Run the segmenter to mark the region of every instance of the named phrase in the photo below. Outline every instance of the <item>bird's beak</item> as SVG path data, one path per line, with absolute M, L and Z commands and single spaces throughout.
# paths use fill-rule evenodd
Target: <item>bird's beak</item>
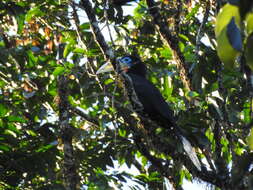
M 114 70 L 113 65 L 109 62 L 108 62 L 104 64 L 97 70 L 96 74 L 97 74 L 113 71 Z

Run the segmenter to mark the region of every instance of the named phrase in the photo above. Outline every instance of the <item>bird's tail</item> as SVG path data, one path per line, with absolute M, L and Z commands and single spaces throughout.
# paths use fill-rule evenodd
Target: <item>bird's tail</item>
M 198 170 L 201 171 L 201 165 L 199 160 L 196 154 L 196 153 L 193 148 L 189 141 L 184 137 L 181 135 L 179 135 L 180 138 L 183 145 L 183 147 L 185 151 L 188 155 L 191 160 Z

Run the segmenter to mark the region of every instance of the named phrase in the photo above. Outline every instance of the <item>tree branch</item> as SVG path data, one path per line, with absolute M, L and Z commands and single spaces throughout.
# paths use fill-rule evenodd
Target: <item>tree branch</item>
M 75 107 L 71 106 L 69 106 L 70 110 L 74 113 L 80 116 L 87 121 L 92 125 L 99 126 L 99 124 L 98 120 L 95 119 L 91 117 L 87 114 L 86 114 L 81 110 Z
M 73 12 L 73 20 L 76 28 L 76 32 L 79 39 L 79 41 L 81 45 L 82 48 L 88 51 L 88 46 L 85 44 L 87 43 L 82 32 L 81 31 L 80 26 L 80 22 L 79 17 L 77 13 L 77 10 L 76 5 L 73 1 L 71 4 L 71 5 Z M 92 66 L 93 60 L 93 58 L 88 56 L 87 57 L 89 68 L 91 70 L 92 74 L 92 76 L 94 76 L 99 85 L 99 86 L 102 90 L 103 88 L 99 80 L 97 75 L 95 73 Z M 87 70 L 87 72 L 90 77 L 90 74 Z
M 100 29 L 98 25 L 99 23 L 96 18 L 94 11 L 92 7 L 92 4 L 88 1 L 90 0 L 81 0 L 80 3 L 81 6 L 85 11 L 87 15 L 91 25 L 91 29 L 94 36 L 94 38 L 98 44 L 105 57 L 105 59 L 109 59 L 111 62 L 114 58 L 114 51 L 109 47 L 104 38 L 103 34 L 102 34 Z
M 72 128 L 69 123 L 70 115 L 68 107 L 68 90 L 67 86 L 68 86 L 68 78 L 62 75 L 58 77 L 58 83 L 59 105 L 59 125 L 61 132 L 61 137 L 63 144 L 64 148 L 63 149 L 64 153 L 63 174 L 64 177 L 66 190 L 76 190 L 79 179 L 78 175 L 76 171 L 76 167 L 73 150 L 72 140 L 74 133 Z
M 196 54 L 196 62 L 192 64 L 191 68 L 189 70 L 190 74 L 194 69 L 194 68 L 199 61 L 199 56 L 200 56 L 199 54 L 201 42 L 201 39 L 203 35 L 203 29 L 205 25 L 208 20 L 209 14 L 211 7 L 211 3 L 213 3 L 208 0 L 207 2 L 206 0 L 206 4 L 205 8 L 206 7 L 203 19 L 203 21 L 202 21 L 200 26 L 197 32 L 196 41 L 195 56 Z
M 156 5 L 154 1 L 155 0 L 146 0 L 147 4 L 149 8 L 150 14 L 152 15 L 154 23 L 155 23 L 160 34 L 164 39 L 167 43 L 168 46 L 172 49 L 173 55 L 180 73 L 180 77 L 182 80 L 184 87 L 187 91 L 189 91 L 193 89 L 191 85 L 191 84 L 188 71 L 189 70 L 185 62 L 184 56 L 183 55 L 180 51 L 178 44 L 178 37 L 173 35 L 169 29 L 165 20 L 160 13 L 159 9 Z

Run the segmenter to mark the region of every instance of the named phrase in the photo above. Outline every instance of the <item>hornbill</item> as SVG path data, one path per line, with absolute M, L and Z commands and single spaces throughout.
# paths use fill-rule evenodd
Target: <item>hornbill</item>
M 139 102 L 140 102 L 143 109 L 143 112 L 147 114 L 151 119 L 163 125 L 161 126 L 168 129 L 173 129 L 176 135 L 181 141 L 186 152 L 197 168 L 201 170 L 200 163 L 189 141 L 183 136 L 181 131 L 179 127 L 177 127 L 176 120 L 173 114 L 173 112 L 168 105 L 158 89 L 146 78 L 146 67 L 144 63 L 136 56 L 127 55 L 116 59 L 115 63 L 106 63 L 100 67 L 96 74 L 98 74 L 115 70 L 120 74 L 124 74 L 126 76 L 130 77 L 131 83 L 135 92 Z M 130 96 L 130 101 L 133 103 Z

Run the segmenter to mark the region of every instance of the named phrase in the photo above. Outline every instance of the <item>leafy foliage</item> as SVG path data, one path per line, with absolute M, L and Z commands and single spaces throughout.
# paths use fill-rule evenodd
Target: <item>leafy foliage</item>
M 148 77 L 159 89 L 177 116 L 177 123 L 194 146 L 199 158 L 203 163 L 203 170 L 197 173 L 194 167 L 189 167 L 182 148 L 175 138 L 161 128 L 155 128 L 152 123 L 145 123 L 146 135 L 141 136 L 142 146 L 138 142 L 139 129 L 129 118 L 134 114 L 125 95 L 122 86 L 115 73 L 97 76 L 95 72 L 105 60 L 94 34 L 90 28 L 92 23 L 86 17 L 81 1 L 27 0 L 1 0 L 0 5 L 0 176 L 0 187 L 7 190 L 18 189 L 65 189 L 64 162 L 65 157 L 63 132 L 59 125 L 59 76 L 65 76 L 68 80 L 68 101 L 71 112 L 68 125 L 74 129 L 72 142 L 78 177 L 78 188 L 99 189 L 110 189 L 112 184 L 119 189 L 129 186 L 133 189 L 162 189 L 168 179 L 175 189 L 180 189 L 184 179 L 191 180 L 197 178 L 208 183 L 219 189 L 252 189 L 252 130 L 252 79 L 253 49 L 252 45 L 253 17 L 251 0 L 228 1 L 217 16 L 213 13 L 219 10 L 221 1 L 211 4 L 207 1 L 168 1 L 164 0 L 155 2 L 166 25 L 167 29 L 173 36 L 173 47 L 169 46 L 161 36 L 161 32 L 158 26 L 154 24 L 152 15 L 146 1 L 106 1 L 92 0 L 92 6 L 108 44 L 115 50 L 116 56 L 120 56 L 125 53 L 138 54 L 148 67 Z M 181 55 L 183 63 L 188 70 L 192 89 L 186 90 L 174 55 Z M 115 169 L 117 165 L 128 167 L 135 171 Z M 216 26 L 212 23 L 216 19 Z

